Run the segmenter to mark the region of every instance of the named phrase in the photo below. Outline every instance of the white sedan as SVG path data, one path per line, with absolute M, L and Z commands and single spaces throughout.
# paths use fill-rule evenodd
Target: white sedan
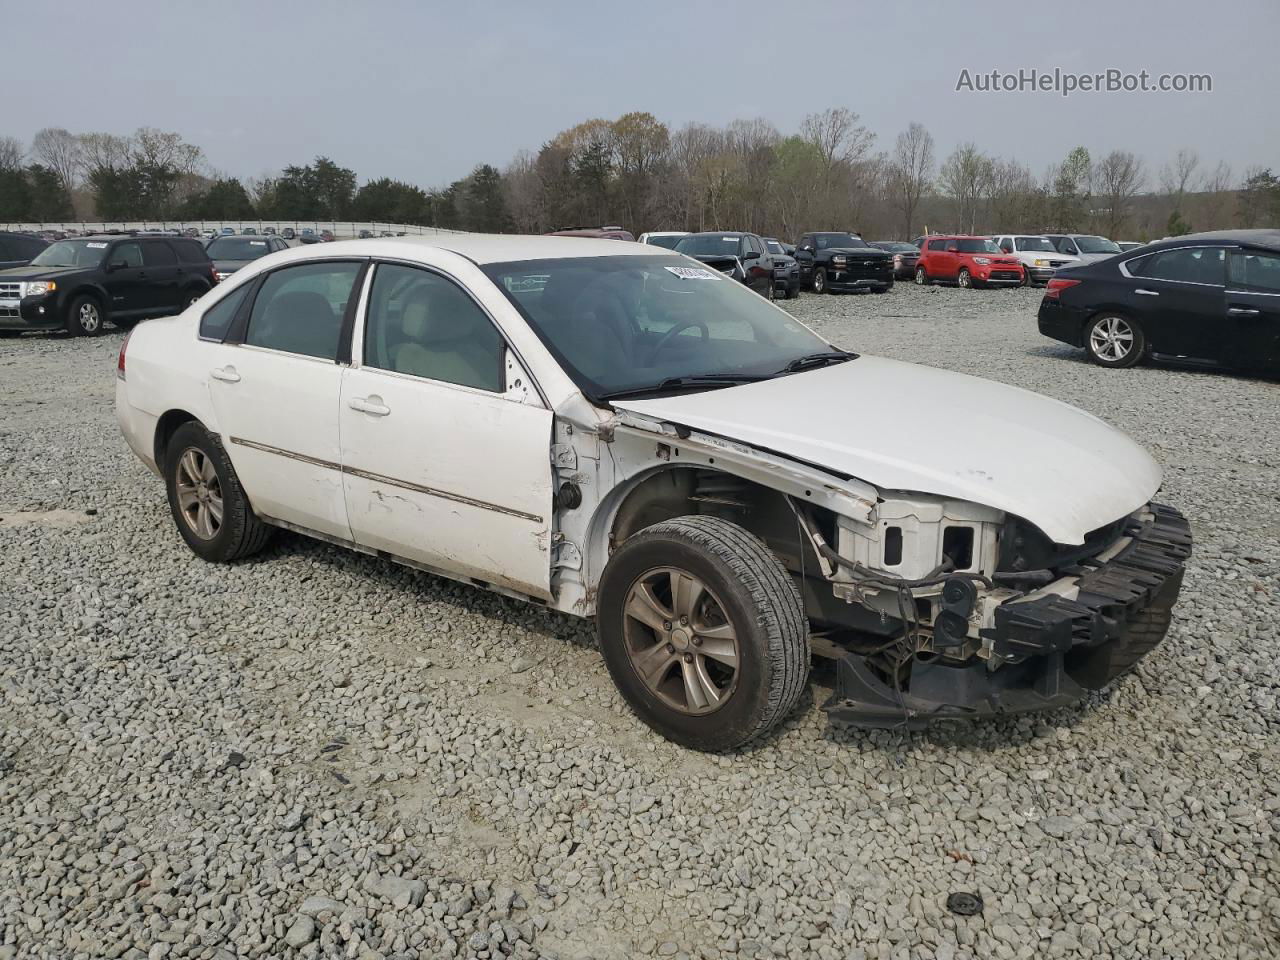
M 868 726 L 920 726 L 933 720 L 1044 708 L 1071 702 L 1126 671 L 1165 635 L 1191 540 L 1178 512 L 1152 503 L 1161 472 L 1142 448 L 1089 414 L 1041 396 L 971 377 L 840 351 L 782 310 L 695 261 L 647 245 L 573 238 L 465 236 L 380 239 L 293 248 L 252 262 L 180 315 L 141 324 L 120 348 L 117 413 L 127 443 L 165 482 L 176 527 L 193 552 L 211 561 L 234 561 L 260 549 L 282 527 L 597 621 L 603 658 L 625 699 L 647 724 L 674 741 L 701 749 L 731 749 L 774 728 L 801 698 L 813 654 L 835 660 L 835 691 L 824 705 L 834 720 Z

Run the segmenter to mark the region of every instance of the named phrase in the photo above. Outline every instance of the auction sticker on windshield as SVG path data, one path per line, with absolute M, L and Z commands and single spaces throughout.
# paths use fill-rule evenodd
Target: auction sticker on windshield
M 86 248 L 99 249 L 104 249 L 109 245 L 104 242 L 90 242 L 86 244 Z
M 666 266 L 665 269 L 674 275 L 683 279 L 703 280 L 716 278 L 716 274 L 704 268 L 698 268 L 678 266 Z

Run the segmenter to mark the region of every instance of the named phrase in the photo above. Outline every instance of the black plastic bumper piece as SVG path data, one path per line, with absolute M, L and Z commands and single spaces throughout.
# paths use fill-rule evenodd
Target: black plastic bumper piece
M 848 653 L 837 659 L 835 692 L 823 706 L 833 721 L 861 727 L 918 729 L 940 720 L 976 718 L 1049 709 L 1070 704 L 1128 672 L 1165 637 L 1193 543 L 1188 522 L 1177 510 L 1151 503 L 1149 521 L 1132 521 L 1123 531 L 1133 540 L 1103 565 L 1082 564 L 1059 572 L 1078 577 L 1079 594 L 1073 601 L 1056 595 L 1007 604 L 996 610 L 994 626 L 982 634 L 991 641 L 994 670 L 982 659 L 954 665 L 944 660 L 916 661 L 903 688 L 892 687 L 857 654 Z

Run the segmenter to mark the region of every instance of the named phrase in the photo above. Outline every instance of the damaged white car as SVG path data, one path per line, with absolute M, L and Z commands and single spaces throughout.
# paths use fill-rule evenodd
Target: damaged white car
M 165 480 L 178 532 L 201 558 L 230 562 L 260 549 L 279 526 L 595 620 L 604 659 L 623 696 L 644 721 L 669 739 L 698 749 L 730 749 L 775 728 L 802 695 L 813 655 L 835 660 L 835 693 L 823 704 L 834 720 L 868 726 L 899 726 L 1061 706 L 1125 673 L 1165 635 L 1191 546 L 1188 524 L 1174 509 L 1152 503 L 1161 471 L 1141 448 L 1093 416 L 1051 399 L 967 376 L 837 350 L 784 311 L 692 260 L 647 246 L 586 238 L 465 236 L 338 243 L 293 249 L 257 260 L 180 315 L 139 325 L 119 352 L 117 412 L 133 451 Z

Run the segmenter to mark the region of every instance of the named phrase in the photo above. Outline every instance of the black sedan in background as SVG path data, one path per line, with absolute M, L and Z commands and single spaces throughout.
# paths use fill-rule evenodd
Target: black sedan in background
M 892 255 L 894 275 L 895 279 L 914 279 L 916 268 L 920 255 L 920 249 L 914 244 L 908 242 L 892 241 L 874 241 L 869 245 L 885 251 Z
M 768 299 L 773 299 L 775 294 L 775 268 L 773 255 L 768 252 L 763 238 L 750 233 L 728 231 L 695 233 L 682 237 L 675 247 L 675 252 L 690 256 L 746 285 Z
M 1280 230 L 1234 230 L 1189 235 L 1150 244 L 1130 253 L 1060 271 L 1049 283 L 1037 314 L 1041 334 L 1084 349 L 1092 361 L 1105 367 L 1130 367 L 1146 358 L 1198 365 L 1280 374 Z
M 245 265 L 265 255 L 290 248 L 288 243 L 280 237 L 271 236 L 240 235 L 242 236 L 221 236 L 210 241 L 206 246 L 206 252 L 213 261 L 216 279 L 220 282 Z

